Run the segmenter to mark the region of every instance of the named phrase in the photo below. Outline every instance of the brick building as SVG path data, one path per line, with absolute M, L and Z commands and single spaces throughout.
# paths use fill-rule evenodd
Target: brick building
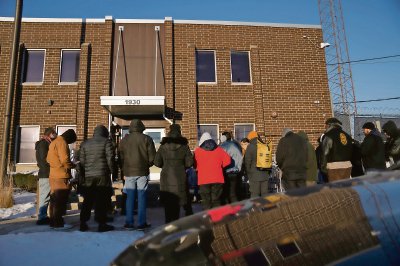
M 264 137 L 272 138 L 275 148 L 284 127 L 306 131 L 313 142 L 324 130 L 324 120 L 332 114 L 326 70 L 324 52 L 318 45 L 322 40 L 322 31 L 319 25 L 303 25 L 213 21 L 197 21 L 175 20 L 168 17 L 162 20 L 115 19 L 106 16 L 105 19 L 46 19 L 24 18 L 22 23 L 12 129 L 10 159 L 20 170 L 35 167 L 34 144 L 46 127 L 55 125 L 60 133 L 69 128 L 75 128 L 78 136 L 77 148 L 80 142 L 91 136 L 94 128 L 99 123 L 109 127 L 116 141 L 127 132 L 129 121 L 135 117 L 141 118 L 148 129 L 146 133 L 152 136 L 157 144 L 165 134 L 169 124 L 173 121 L 182 125 L 183 135 L 188 138 L 192 149 L 196 146 L 199 135 L 204 131 L 209 131 L 216 140 L 223 131 L 232 131 L 237 139 L 245 137 L 250 130 L 257 130 Z M 13 18 L 0 18 L 0 102 L 5 103 L 13 30 Z M 0 112 L 5 113 L 4 104 L 0 104 Z

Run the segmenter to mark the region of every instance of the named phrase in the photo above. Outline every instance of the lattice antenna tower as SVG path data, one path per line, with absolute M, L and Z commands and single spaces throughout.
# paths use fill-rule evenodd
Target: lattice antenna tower
M 350 61 L 342 11 L 341 0 L 318 0 L 319 11 L 324 40 L 324 42 L 330 43 L 331 46 L 325 50 L 326 61 L 329 86 L 335 115 L 340 115 L 353 116 L 357 114 L 357 109 Z

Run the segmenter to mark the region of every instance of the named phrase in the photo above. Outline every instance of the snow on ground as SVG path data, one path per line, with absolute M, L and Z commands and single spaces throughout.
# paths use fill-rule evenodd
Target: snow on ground
M 35 215 L 36 211 L 35 198 L 36 200 L 36 194 L 23 191 L 16 191 L 13 196 L 14 198 L 14 206 L 10 208 L 0 208 L 0 220 L 20 218 L 23 217 L 29 217 L 33 215 Z
M 0 235 L 0 265 L 22 265 L 26 266 L 31 265 L 39 265 L 43 266 L 50 265 L 83 265 L 87 266 L 94 265 L 109 265 L 112 260 L 138 238 L 142 236 L 143 232 L 133 231 L 117 231 L 101 233 L 72 231 L 73 232 L 60 232 L 55 230 L 47 232 L 39 232 L 26 234 L 24 233 Z

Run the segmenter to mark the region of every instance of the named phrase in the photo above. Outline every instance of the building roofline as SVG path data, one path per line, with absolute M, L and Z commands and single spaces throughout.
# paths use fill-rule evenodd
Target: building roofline
M 302 28 L 314 28 L 321 29 L 321 25 L 300 24 L 294 24 L 278 23 L 274 23 L 252 22 L 230 21 L 223 21 L 201 20 L 174 20 L 172 21 L 176 24 L 195 24 L 216 25 L 221 25 L 242 26 L 262 26 L 277 27 L 281 27 Z
M 299 24 L 274 23 L 252 22 L 230 21 L 199 20 L 174 20 L 170 17 L 166 17 L 165 19 L 114 19 L 109 16 L 105 16 L 107 17 L 99 19 L 93 18 L 88 18 L 84 19 L 80 18 L 22 18 L 22 22 L 32 22 L 65 23 L 103 23 L 107 20 L 114 20 L 115 23 L 163 23 L 166 21 L 172 21 L 176 24 L 192 24 L 215 25 L 243 26 L 258 26 L 294 28 L 310 28 L 321 29 L 321 25 Z M 14 17 L 0 17 L 0 22 L 14 22 Z

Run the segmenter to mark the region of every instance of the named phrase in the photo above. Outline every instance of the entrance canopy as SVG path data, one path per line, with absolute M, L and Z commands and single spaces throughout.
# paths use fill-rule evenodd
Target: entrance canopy
M 100 98 L 102 106 L 106 109 L 114 116 L 125 116 L 148 115 L 163 115 L 165 107 L 165 96 L 101 96 Z

